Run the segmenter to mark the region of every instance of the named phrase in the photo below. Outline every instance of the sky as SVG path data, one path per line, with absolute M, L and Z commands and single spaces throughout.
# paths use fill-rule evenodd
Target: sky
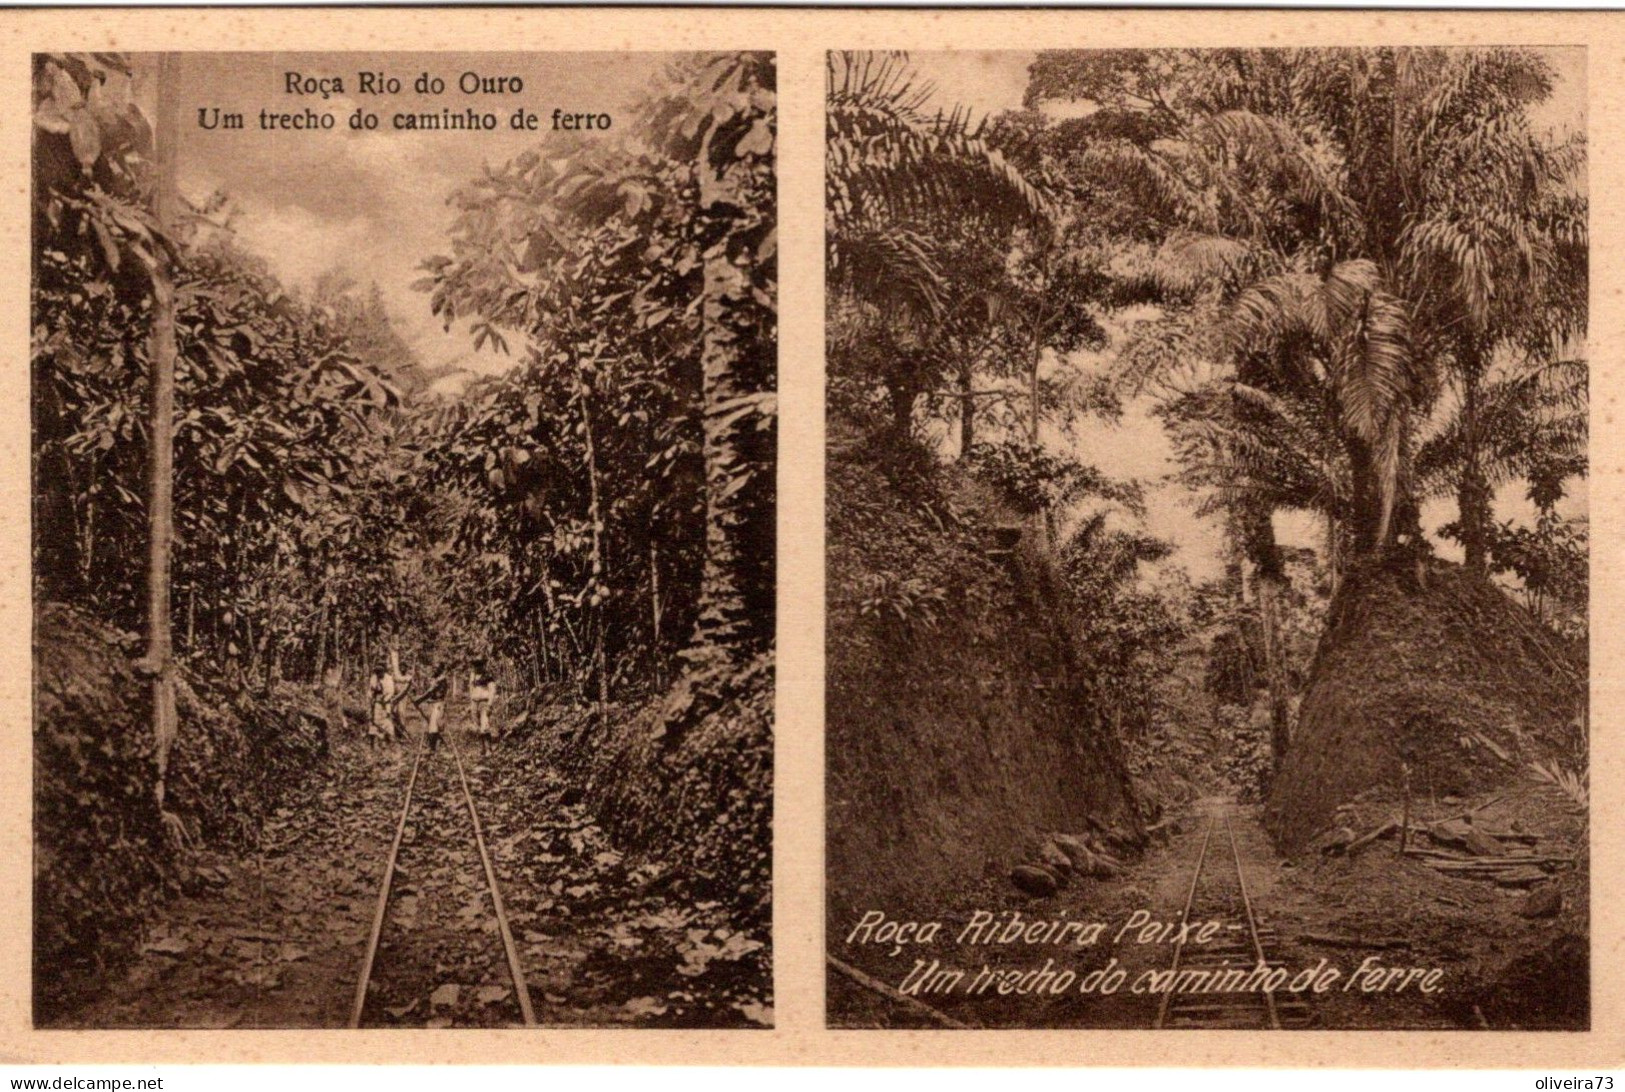
M 1027 70 L 1037 55 L 1034 51 L 957 51 L 953 52 L 913 52 L 908 59 L 934 91 L 933 103 L 947 109 L 956 104 L 970 107 L 977 116 L 1020 108 L 1027 81 Z M 1581 47 L 1547 49 L 1543 51 L 1558 74 L 1558 83 L 1550 100 L 1535 112 L 1538 124 L 1582 128 L 1585 118 L 1585 79 L 1586 51 Z
M 183 192 L 196 200 L 222 189 L 236 208 L 235 228 L 244 247 L 264 258 L 289 287 L 307 287 L 326 270 L 341 270 L 362 286 L 376 281 L 397 328 L 427 367 L 450 364 L 476 372 L 501 371 L 512 362 L 488 349 L 476 356 L 465 328 L 446 332 L 429 312 L 425 295 L 410 289 L 424 258 L 447 251 L 448 196 L 460 185 L 539 142 L 543 133 L 516 132 L 507 123 L 515 108 L 529 108 L 548 128 L 552 111 L 608 113 L 623 130 L 631 121 L 628 109 L 670 56 L 657 53 L 553 53 L 467 54 L 447 53 L 182 53 L 182 136 L 179 167 Z M 933 86 L 939 105 L 961 104 L 982 115 L 1020 106 L 1032 52 L 913 53 L 911 61 Z M 1111 474 L 1154 479 L 1173 469 L 1168 442 L 1142 406 L 1132 406 L 1120 426 L 1084 429 L 1075 442 L 1079 455 Z M 1217 574 L 1217 527 L 1196 518 L 1185 491 L 1168 487 L 1153 493 L 1148 529 L 1181 545 L 1176 559 L 1198 579 Z M 1561 81 L 1539 120 L 1558 128 L 1584 125 L 1584 50 L 1551 51 Z M 389 127 L 393 113 L 471 107 L 497 115 L 495 132 L 398 132 Z M 258 130 L 258 111 L 297 112 L 306 107 L 336 116 L 333 131 L 275 133 Z M 522 79 L 520 94 L 460 94 L 456 84 L 463 73 Z M 242 132 L 198 127 L 200 108 L 242 112 L 249 124 Z M 344 90 L 295 95 L 287 90 L 287 74 L 342 80 Z M 1314 521 L 1283 517 L 1279 529 L 1286 543 L 1317 545 Z M 400 93 L 363 93 L 358 75 L 365 71 L 401 80 Z M 380 115 L 376 132 L 352 132 L 345 121 L 358 106 Z M 417 94 L 413 86 L 422 72 L 446 81 L 441 95 Z M 1432 512 L 1430 527 L 1450 517 Z
M 446 332 L 430 313 L 426 295 L 410 289 L 424 258 L 448 251 L 447 231 L 453 212 L 445 202 L 455 188 L 538 143 L 543 135 L 509 129 L 509 117 L 521 106 L 538 114 L 545 130 L 556 107 L 572 113 L 607 113 L 621 129 L 633 123 L 628 110 L 670 55 L 609 53 L 417 54 L 182 53 L 182 135 L 178 167 L 182 192 L 196 200 L 223 189 L 238 212 L 234 226 L 244 247 L 264 258 L 288 287 L 307 287 L 326 270 L 341 269 L 362 286 L 376 281 L 399 331 L 428 367 L 449 363 L 478 372 L 502 371 L 512 362 L 488 349 L 476 357 L 465 329 Z M 470 108 L 497 115 L 499 128 L 492 132 L 403 132 L 390 129 L 393 114 Z M 307 108 L 336 115 L 334 131 L 266 132 L 259 129 L 258 112 L 298 112 Z M 521 94 L 460 94 L 456 84 L 465 71 L 485 77 L 517 77 L 524 82 Z M 285 84 L 289 73 L 342 80 L 343 92 L 291 94 Z M 200 128 L 199 109 L 242 112 L 248 124 L 241 132 Z M 370 71 L 401 80 L 400 94 L 363 94 L 357 75 Z M 351 131 L 346 120 L 359 106 L 380 115 L 376 132 Z M 441 95 L 414 94 L 414 82 L 424 72 L 446 81 Z
M 913 52 L 908 59 L 934 93 L 926 108 L 968 108 L 974 118 L 1020 108 L 1034 52 Z M 1171 444 L 1145 401 L 1131 404 L 1117 425 L 1091 422 L 1066 438 L 1052 431 L 1047 442 L 1112 475 L 1155 482 L 1177 469 Z M 1176 551 L 1166 564 L 1184 567 L 1197 582 L 1219 576 L 1223 566 L 1221 528 L 1217 518 L 1199 518 L 1194 510 L 1197 498 L 1181 486 L 1163 485 L 1149 490 L 1145 525 L 1148 532 L 1176 543 Z M 1534 111 L 1535 124 L 1558 131 L 1584 129 L 1586 113 L 1585 49 L 1567 48 L 1544 50 L 1558 77 L 1551 98 Z M 1323 521 L 1305 513 L 1277 513 L 1277 538 L 1282 545 L 1324 548 Z M 1514 483 L 1499 492 L 1495 503 L 1497 517 L 1530 521 L 1534 508 L 1523 498 L 1523 485 Z M 1454 501 L 1442 500 L 1424 506 L 1423 527 L 1431 532 L 1456 517 Z M 1571 516 L 1585 512 L 1586 485 L 1578 481 L 1566 510 Z M 1439 555 L 1460 561 L 1461 551 L 1455 542 L 1435 541 Z M 1111 349 L 1104 354 L 1081 354 L 1076 364 L 1104 366 Z

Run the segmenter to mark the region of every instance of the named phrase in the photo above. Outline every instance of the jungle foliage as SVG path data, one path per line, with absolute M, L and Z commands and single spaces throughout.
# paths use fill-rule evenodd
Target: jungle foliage
M 532 681 L 571 679 L 603 697 L 610 681 L 663 678 L 685 648 L 754 656 L 772 633 L 772 482 L 775 364 L 772 60 L 745 54 L 678 63 L 649 93 L 638 133 L 616 144 L 575 142 L 526 153 L 459 191 L 451 255 L 427 260 L 426 300 L 446 321 L 469 320 L 474 346 L 515 354 L 519 366 L 453 397 L 438 393 L 371 291 L 333 275 L 293 293 L 232 239 L 226 194 L 189 209 L 180 232 L 161 235 L 150 212 L 151 127 L 132 97 L 129 62 L 114 55 L 42 55 L 36 59 L 34 341 L 37 574 L 41 598 L 76 603 L 128 630 L 143 625 L 145 397 L 154 256 L 175 257 L 178 359 L 175 426 L 176 596 L 180 651 L 219 667 L 311 678 L 338 661 L 353 669 L 391 645 L 425 646 L 424 629 L 451 630 L 444 645 L 502 657 Z
M 1586 473 L 1587 210 L 1585 137 L 1543 119 L 1559 78 L 1548 55 L 1527 49 L 1047 50 L 1032 63 L 1023 108 L 977 120 L 966 107 L 943 106 L 903 54 L 837 55 L 829 61 L 828 237 L 830 418 L 834 457 L 877 460 L 933 511 L 945 505 L 919 486 L 951 461 L 997 488 L 1008 513 L 1060 564 L 1075 602 L 1084 672 L 1095 674 L 1114 721 L 1149 741 L 1169 736 L 1170 701 L 1209 706 L 1199 719 L 1262 740 L 1268 761 L 1241 774 L 1255 794 L 1283 755 L 1327 602 L 1355 568 L 1426 565 L 1445 538 L 1460 543 L 1468 570 L 1521 592 L 1547 623 L 1583 628 L 1585 525 L 1568 496 Z M 1200 588 L 1169 578 L 1180 558 L 1145 533 L 1136 496 L 1169 483 L 1187 488 L 1223 538 L 1227 575 Z M 1077 459 L 1078 437 L 1107 428 L 1132 405 L 1160 421 L 1177 461 L 1170 483 L 1115 482 Z M 1303 560 L 1277 542 L 1277 518 L 1309 514 L 1324 528 L 1321 546 Z M 1528 526 L 1496 512 L 1520 487 L 1536 518 Z M 1231 666 L 1193 672 L 1179 661 L 1191 647 Z M 1209 681 L 1173 696 L 1162 683 L 1176 671 Z M 1423 507 L 1454 503 L 1456 517 L 1424 529 Z M 911 573 L 892 575 L 919 602 L 936 601 Z
M 776 338 L 775 82 L 772 57 L 748 52 L 675 59 L 632 111 L 638 122 L 613 139 L 548 141 L 460 187 L 447 253 L 425 259 L 422 302 L 448 325 L 466 324 L 474 349 L 512 356 L 512 367 L 461 388 L 426 368 L 392 324 L 378 289 L 334 272 L 293 290 L 234 238 L 230 194 L 181 203 L 171 226 L 154 212 L 163 188 L 150 105 L 151 59 L 99 54 L 37 54 L 33 74 L 33 322 L 35 594 L 115 635 L 149 630 L 147 550 L 152 521 L 145 481 L 153 449 L 148 394 L 161 305 L 174 304 L 173 630 L 181 680 L 214 694 L 272 694 L 280 681 L 326 687 L 329 714 L 343 714 L 340 693 L 392 653 L 409 672 L 489 661 L 504 694 L 503 725 L 535 728 L 542 705 L 590 705 L 594 733 L 616 709 L 666 750 L 616 738 L 648 763 L 591 777 L 647 777 L 638 800 L 659 802 L 684 773 L 663 761 L 710 747 L 751 757 L 741 772 L 709 760 L 684 783 L 689 809 L 721 817 L 728 844 L 707 847 L 706 880 L 766 920 L 771 768 Z M 41 774 L 144 833 L 153 749 L 134 741 L 107 742 L 97 725 L 52 725 Z M 117 765 L 135 785 L 110 790 L 51 757 L 106 746 L 147 758 Z M 227 798 L 240 791 L 234 767 L 199 774 Z M 650 825 L 630 808 L 620 834 Z M 115 859 L 119 837 L 97 841 Z

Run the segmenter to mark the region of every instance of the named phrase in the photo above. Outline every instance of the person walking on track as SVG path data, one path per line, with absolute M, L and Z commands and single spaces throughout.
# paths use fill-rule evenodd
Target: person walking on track
M 491 706 L 496 696 L 496 686 L 485 660 L 475 661 L 470 673 L 468 693 L 475 731 L 487 749 L 494 734 L 490 713 Z
M 412 673 L 400 670 L 397 656 L 391 653 L 389 669 L 386 673 L 390 681 L 389 709 L 392 726 L 392 738 L 399 742 L 406 739 L 406 728 L 401 706 L 406 699 L 414 677 Z
M 404 725 L 399 707 L 405 697 L 412 678 L 411 674 L 399 673 L 393 666 L 380 663 L 375 669 L 370 679 L 371 715 L 368 734 L 374 744 L 379 740 L 400 741 L 404 736 Z
M 395 738 L 395 728 L 393 704 L 395 693 L 395 679 L 384 664 L 376 665 L 369 679 L 370 712 L 367 734 L 369 745 L 376 747 L 381 740 Z
M 425 743 L 430 752 L 436 750 L 440 741 L 444 704 L 450 690 L 450 681 L 445 671 L 432 670 L 423 691 L 414 701 L 425 718 Z

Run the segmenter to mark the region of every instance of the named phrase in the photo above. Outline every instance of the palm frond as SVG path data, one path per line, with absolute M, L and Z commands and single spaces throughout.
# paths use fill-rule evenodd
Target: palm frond
M 931 115 L 923 112 L 932 90 L 920 82 L 902 54 L 833 53 L 828 59 L 826 117 L 826 197 L 835 235 L 876 215 L 904 218 L 940 216 L 944 209 L 953 209 L 955 215 L 1010 226 L 1044 221 L 1052 211 L 1052 198 L 987 139 L 983 125 L 962 110 Z
M 1157 253 L 1154 274 L 1166 292 L 1176 296 L 1188 296 L 1210 289 L 1226 294 L 1232 293 L 1243 284 L 1256 278 L 1263 270 L 1265 261 L 1255 248 L 1242 240 L 1221 235 L 1178 232 L 1166 241 Z
M 945 283 L 929 235 L 876 217 L 851 225 L 830 241 L 828 261 L 832 281 L 867 300 L 906 315 L 919 315 L 931 320 L 940 314 L 944 301 Z

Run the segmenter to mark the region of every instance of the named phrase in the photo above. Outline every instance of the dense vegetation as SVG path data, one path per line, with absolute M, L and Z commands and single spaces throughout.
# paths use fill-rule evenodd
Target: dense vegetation
M 641 762 L 633 771 L 586 763 L 590 790 L 625 793 L 628 774 L 641 781 L 622 830 L 649 834 L 649 810 L 677 791 L 720 832 L 695 853 L 695 878 L 767 923 L 776 358 L 773 59 L 743 52 L 675 61 L 635 110 L 641 122 L 615 141 L 555 141 L 474 178 L 457 193 L 449 253 L 425 261 L 424 303 L 447 322 L 469 321 L 475 347 L 512 355 L 513 367 L 454 394 L 443 394 L 391 325 L 376 291 L 334 274 L 292 291 L 233 240 L 229 194 L 192 206 L 178 197 L 163 119 L 173 77 L 159 64 L 157 125 L 132 97 L 132 59 L 112 54 L 37 55 L 34 68 L 34 471 L 36 600 L 97 621 L 108 641 L 170 619 L 151 602 L 155 527 L 173 518 L 173 662 L 150 648 L 137 677 L 237 695 L 250 722 L 257 702 L 289 688 L 323 685 L 331 715 L 386 652 L 412 670 L 489 659 L 510 699 L 503 721 L 525 723 L 529 707 L 589 704 L 597 715 L 570 743 Z M 88 717 L 53 725 L 38 768 L 43 843 L 62 834 L 57 797 L 107 812 L 112 830 L 71 866 L 109 872 L 133 849 L 162 861 L 198 830 L 195 794 L 163 791 L 175 730 L 158 721 L 148 742 L 117 737 L 138 725 Z M 173 433 L 173 502 L 152 492 L 156 421 Z M 233 767 L 187 772 L 226 795 L 240 792 Z M 154 376 L 173 371 L 173 412 L 154 407 Z M 111 921 L 139 909 L 110 895 L 92 904 Z M 69 863 L 43 856 L 43 891 Z M 100 754 L 114 767 L 87 773 L 81 755 Z M 53 656 L 50 628 L 40 633 L 39 662 Z M 736 767 L 708 760 L 708 748 L 738 756 Z M 629 728 L 664 741 L 649 754 Z M 94 936 L 62 937 L 91 953 Z M 179 733 L 199 730 L 184 707 Z M 256 728 L 255 747 L 281 745 Z
M 1586 520 L 1566 498 L 1586 472 L 1587 210 L 1584 139 L 1537 122 L 1557 78 L 1545 55 L 1520 48 L 1045 51 L 1031 66 L 1024 107 L 974 122 L 966 109 L 937 112 L 904 55 L 843 55 L 830 59 L 828 190 L 830 425 L 833 461 L 883 468 L 888 485 L 950 538 L 980 526 L 985 545 L 1015 535 L 1065 579 L 1060 610 L 1091 698 L 1075 729 L 1099 748 L 1120 738 L 1148 803 L 1207 787 L 1260 796 L 1288 753 L 1326 620 L 1356 576 L 1378 570 L 1412 574 L 1383 588 L 1420 596 L 1446 542 L 1459 544 L 1466 574 L 1522 601 L 1562 645 L 1585 633 Z M 1175 546 L 1145 532 L 1145 490 L 1169 484 L 1114 480 L 1078 456 L 1080 438 L 1149 413 L 1174 449 L 1174 475 L 1222 540 L 1224 576 L 1192 586 Z M 964 594 L 896 548 L 879 572 L 832 566 L 832 643 L 854 624 L 908 624 L 916 647 L 950 639 Z M 1283 546 L 1277 528 L 1289 514 L 1324 529 L 1313 547 Z M 853 499 L 831 492 L 831 537 L 853 533 Z M 997 504 L 964 505 L 966 479 L 994 488 Z M 848 666 L 832 661 L 832 696 Z

